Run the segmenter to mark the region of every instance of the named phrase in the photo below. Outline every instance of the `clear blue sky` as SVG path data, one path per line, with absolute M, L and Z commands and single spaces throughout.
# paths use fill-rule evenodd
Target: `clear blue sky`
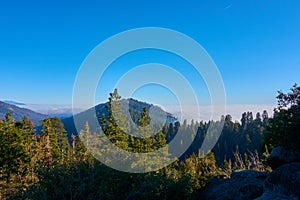
M 235 1 L 231 0 L 209 1 L 167 1 L 158 0 L 144 1 L 140 0 L 116 1 L 16 1 L 12 0 L 0 2 L 0 99 L 9 99 L 29 103 L 56 104 L 71 104 L 73 85 L 77 72 L 83 60 L 94 47 L 107 38 L 122 31 L 134 28 L 153 26 L 169 28 L 183 33 L 193 38 L 203 46 L 211 56 L 217 65 L 222 75 L 226 90 L 229 104 L 275 104 L 276 91 L 280 89 L 286 91 L 296 82 L 300 84 L 300 1 L 252 0 Z M 152 52 L 157 60 L 168 57 L 168 54 L 161 57 Z M 106 98 L 107 94 L 99 94 L 99 102 Z M 137 92 L 143 99 L 143 92 Z M 152 98 L 156 94 L 150 92 Z M 127 57 L 134 60 L 134 56 Z M 112 72 L 108 77 L 116 74 Z

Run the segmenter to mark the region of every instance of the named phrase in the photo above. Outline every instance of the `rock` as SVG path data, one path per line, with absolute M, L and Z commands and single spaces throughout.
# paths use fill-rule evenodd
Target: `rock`
M 264 181 L 267 177 L 266 173 L 250 170 L 244 170 L 242 171 L 234 172 L 230 178 L 226 179 L 212 179 L 204 189 L 202 195 L 203 198 L 206 199 L 227 200 L 232 199 L 241 200 L 254 199 L 261 196 L 263 193 L 263 185 Z
M 249 199 L 264 200 L 300 200 L 300 150 L 286 150 L 280 147 L 278 147 L 273 149 L 268 159 L 268 164 L 275 170 L 269 174 L 251 170 L 246 170 L 234 172 L 231 176 L 231 178 L 225 179 L 212 179 L 202 191 L 202 198 L 205 199 L 228 200 L 236 199 L 237 200 L 241 199 L 245 200 Z
M 254 199 L 257 200 L 298 200 L 298 198 L 293 198 L 280 194 L 269 191 L 266 191 L 261 197 Z
M 267 160 L 269 166 L 274 170 L 280 166 L 288 163 L 295 162 L 300 162 L 300 150 L 285 150 L 285 149 L 281 147 L 277 147 L 273 149 L 270 155 Z
M 300 199 L 300 162 L 298 163 L 291 163 L 283 165 L 278 168 L 271 173 L 266 180 L 264 184 L 264 194 L 259 198 L 256 200 L 263 200 L 284 199 Z

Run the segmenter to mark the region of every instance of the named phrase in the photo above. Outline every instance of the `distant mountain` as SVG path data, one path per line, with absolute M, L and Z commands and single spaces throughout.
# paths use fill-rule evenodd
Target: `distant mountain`
M 27 104 L 22 103 L 9 100 L 3 100 L 3 102 L 11 105 L 22 106 Z
M 158 106 L 144 102 L 142 102 L 131 98 L 129 99 L 123 99 L 121 100 L 121 104 L 123 107 L 127 105 L 128 105 L 130 115 L 133 121 L 133 122 L 137 123 L 139 117 L 144 108 L 147 108 L 147 110 L 151 109 L 152 117 L 150 114 L 151 120 L 162 121 L 166 118 L 165 123 L 169 124 L 177 120 L 173 115 L 163 110 Z M 94 124 L 89 122 L 91 122 L 97 120 L 103 115 L 108 116 L 108 111 L 107 109 L 108 103 L 101 103 L 103 104 L 98 104 L 98 105 L 80 113 L 75 116 L 78 120 L 79 126 L 81 130 L 84 128 L 86 122 L 88 121 L 90 126 L 90 130 L 93 132 L 96 131 L 96 133 L 99 129 L 98 123 L 95 127 Z M 74 124 L 74 120 L 73 116 L 68 118 L 62 119 L 62 121 L 64 124 L 66 130 L 69 134 L 73 133 L 74 134 L 78 134 Z
M 18 120 L 22 120 L 25 114 L 34 124 L 35 125 L 39 125 L 41 120 L 45 119 L 47 116 L 48 115 L 41 114 L 25 108 L 21 108 L 15 105 L 10 104 L 0 101 L 0 119 L 4 119 L 8 111 L 12 114 L 12 116 L 16 121 Z
M 61 120 L 69 117 L 72 117 L 72 113 L 68 112 L 64 113 L 48 113 L 47 115 L 50 117 L 57 117 L 61 119 Z
M 19 107 L 26 108 L 32 110 L 36 112 L 41 113 L 50 117 L 55 117 L 64 118 L 72 116 L 72 111 L 73 113 L 72 106 L 73 105 L 61 104 L 28 104 L 24 105 L 20 105 Z

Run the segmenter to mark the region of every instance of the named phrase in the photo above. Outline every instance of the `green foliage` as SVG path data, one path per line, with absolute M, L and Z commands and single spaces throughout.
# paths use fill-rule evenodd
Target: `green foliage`
M 45 170 L 40 173 L 40 177 L 43 181 L 38 184 L 33 185 L 29 188 L 27 193 L 22 197 L 41 199 L 46 196 L 49 199 L 138 199 L 192 199 L 198 196 L 197 191 L 207 183 L 209 177 L 212 177 L 217 169 L 214 163 L 213 154 L 209 154 L 206 158 L 194 157 L 180 163 L 176 163 L 159 171 L 143 174 L 132 174 L 116 171 L 107 167 L 96 161 L 92 162 L 88 161 L 78 161 L 74 162 L 68 168 L 64 165 L 56 166 L 51 170 Z
M 20 176 L 25 176 L 28 171 L 28 167 L 26 166 L 30 164 L 30 153 L 26 146 L 29 141 L 28 140 L 27 135 L 22 135 L 22 127 L 16 126 L 12 118 L 10 113 L 8 112 L 5 117 L 5 120 L 2 122 L 0 122 L 0 167 L 1 177 L 3 181 L 10 182 L 13 177 L 17 175 Z M 26 138 L 26 140 L 23 139 Z
M 202 157 L 199 151 L 199 155 L 193 154 L 182 162 L 180 166 L 182 171 L 185 173 L 183 174 L 189 174 L 192 180 L 193 184 L 195 188 L 199 189 L 205 186 L 210 178 L 212 177 L 221 175 L 221 174 L 216 164 L 216 161 L 213 153 L 209 152 L 206 156 Z
M 128 116 L 121 110 L 120 98 L 116 89 L 109 98 L 107 118 L 103 117 L 100 122 L 106 136 L 116 145 L 123 150 L 142 153 L 155 151 L 163 147 L 166 151 L 161 153 L 168 156 L 168 143 L 175 136 L 179 129 L 183 131 L 186 138 L 195 137 L 194 141 L 183 157 L 172 164 L 160 170 L 143 174 L 134 174 L 117 171 L 105 166 L 95 159 L 87 149 L 84 144 L 95 146 L 99 145 L 96 136 L 101 134 L 92 133 L 87 122 L 79 137 L 70 133 L 69 139 L 59 118 L 48 118 L 42 121 L 42 135 L 35 135 L 32 123 L 25 117 L 19 122 L 15 123 L 8 112 L 6 119 L 0 122 L 0 148 L 1 178 L 0 185 L 3 189 L 0 194 L 0 199 L 144 199 L 199 199 L 199 192 L 207 183 L 211 177 L 229 177 L 232 171 L 240 169 L 250 169 L 263 170 L 258 154 L 255 150 L 259 145 L 266 126 L 274 124 L 274 120 L 269 118 L 267 112 L 258 113 L 254 119 L 252 112 L 243 113 L 241 123 L 233 122 L 230 115 L 223 117 L 225 124 L 220 138 L 214 149 L 205 156 L 199 150 L 205 137 L 212 139 L 216 136 L 214 131 L 206 135 L 208 126 L 221 121 L 199 122 L 192 121 L 189 125 L 186 120 L 182 124 L 178 122 L 166 125 L 152 137 L 153 131 L 149 125 L 151 119 L 146 107 L 135 120 L 138 124 L 136 131 L 139 135 L 147 138 L 132 137 L 127 134 L 133 126 L 127 121 Z M 280 108 L 277 113 L 286 112 L 282 110 L 299 109 L 299 104 L 294 94 L 289 100 L 283 94 L 280 99 L 286 99 L 281 103 L 293 102 L 289 108 Z M 155 158 L 150 162 L 145 164 L 143 160 L 138 161 L 137 165 L 146 165 L 150 166 L 158 162 Z M 220 167 L 216 164 L 218 160 L 224 163 Z M 294 117 L 298 110 L 290 110 Z M 293 126 L 298 121 L 291 121 Z
M 268 127 L 269 120 L 267 111 L 263 111 L 263 114 L 257 113 L 255 118 L 253 118 L 253 114 L 251 112 L 247 112 L 243 113 L 240 124 L 238 121 L 232 122 L 232 117 L 229 115 L 223 117 L 224 122 L 224 126 L 216 144 L 212 150 L 215 155 L 218 164 L 221 165 L 224 160 L 234 159 L 234 154 L 232 153 L 236 151 L 236 146 L 238 146 L 241 154 L 252 152 L 260 149 L 261 144 L 263 136 L 265 133 L 267 125 Z M 214 140 L 217 135 L 217 131 L 213 130 L 208 133 L 207 132 L 209 126 L 216 127 L 220 121 L 214 121 L 204 122 L 195 122 L 188 124 L 184 121 L 182 125 L 178 124 L 176 125 L 183 131 L 186 136 L 196 136 L 192 144 L 182 157 L 185 158 L 196 152 L 200 149 L 205 137 L 208 141 L 210 140 Z M 174 136 L 174 132 L 176 133 L 175 127 L 170 125 L 166 137 L 169 142 Z
M 138 120 L 139 123 L 135 132 L 139 137 L 130 136 L 130 140 L 129 145 L 131 151 L 140 153 L 144 153 L 156 151 L 158 149 L 167 146 L 166 136 L 160 131 L 157 133 L 155 133 L 155 136 L 151 136 L 154 132 L 150 126 L 149 127 L 150 122 L 150 118 L 148 112 L 146 108 L 144 108 L 139 119 Z
M 274 147 L 281 146 L 287 149 L 300 149 L 300 142 L 299 144 L 300 136 L 300 87 L 295 84 L 291 89 L 291 92 L 286 94 L 282 92 L 278 92 L 279 94 L 277 97 L 278 103 L 278 107 L 275 109 L 274 116 L 270 121 L 269 127 L 267 132 L 264 138 L 264 145 L 268 145 L 267 146 L 270 151 Z
M 41 149 L 43 153 L 42 160 L 42 165 L 45 167 L 49 167 L 53 164 L 54 165 L 56 165 L 64 163 L 68 163 L 72 156 L 72 153 L 70 145 L 69 146 L 67 135 L 64 133 L 67 131 L 65 131 L 63 123 L 61 122 L 59 118 L 55 117 L 56 118 L 48 118 L 42 121 L 42 133 L 40 141 Z
M 19 191 L 21 191 L 29 185 L 36 181 L 36 175 L 35 177 L 36 168 L 35 163 L 36 146 L 36 142 L 32 122 L 27 119 L 25 116 L 22 121 L 19 121 L 15 123 L 9 112 L 8 112 L 4 121 L 0 121 L 0 173 L 1 177 L 0 182 L 0 199 L 9 198 L 9 195 Z
M 113 93 L 110 93 L 110 95 L 108 105 L 108 109 L 109 113 L 107 119 L 103 118 L 102 119 L 103 126 L 104 132 L 109 139 L 117 146 L 125 150 L 126 149 L 128 148 L 128 136 L 126 133 L 128 130 L 128 123 L 126 122 L 126 118 L 123 113 L 122 110 L 120 101 L 121 97 L 118 93 L 116 88 Z

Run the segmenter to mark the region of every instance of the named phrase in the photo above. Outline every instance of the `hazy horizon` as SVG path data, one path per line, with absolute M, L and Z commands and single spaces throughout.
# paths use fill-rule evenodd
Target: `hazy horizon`
M 165 111 L 169 112 L 174 116 L 180 121 L 187 120 L 189 123 L 191 120 L 198 121 L 206 121 L 211 120 L 211 110 L 212 105 L 199 105 L 200 114 L 200 118 L 193 115 L 193 110 L 198 106 L 190 106 L 185 108 L 189 108 L 184 111 L 190 118 L 185 119 L 181 119 L 181 113 L 180 115 L 181 110 L 179 105 L 171 105 L 163 106 L 165 105 L 156 104 L 152 102 L 144 101 L 139 99 L 135 99 L 143 102 L 161 107 Z M 255 117 L 257 111 L 261 113 L 265 110 L 267 111 L 270 118 L 273 114 L 273 109 L 278 105 L 274 104 L 261 104 L 259 105 L 255 104 L 251 105 L 243 104 L 234 104 L 230 105 L 226 105 L 226 113 L 232 116 L 233 121 L 240 121 L 241 117 L 244 112 L 252 112 Z M 72 114 L 72 105 L 60 104 L 33 104 L 25 102 L 21 102 L 13 100 L 0 100 L 1 101 L 12 101 L 16 103 L 21 103 L 26 105 L 17 105 L 18 107 L 27 108 L 39 113 L 44 114 Z M 85 111 L 86 108 L 75 108 L 75 114 Z M 103 102 L 96 102 L 95 106 L 102 103 L 106 103 L 107 101 Z M 222 114 L 220 113 L 218 118 L 212 119 L 213 120 L 219 120 Z M 217 113 L 219 108 L 216 107 Z

